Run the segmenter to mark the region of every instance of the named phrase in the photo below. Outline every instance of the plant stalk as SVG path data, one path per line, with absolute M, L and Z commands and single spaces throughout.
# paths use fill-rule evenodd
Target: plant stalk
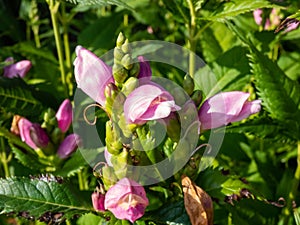
M 292 186 L 288 196 L 286 207 L 284 210 L 284 224 L 287 225 L 288 225 L 290 217 L 291 215 L 292 217 L 293 208 L 292 210 L 293 204 L 294 200 L 295 201 L 298 190 L 300 179 L 300 141 L 298 141 L 297 146 L 297 167 L 295 172 L 294 175 Z
M 54 35 L 57 51 L 59 63 L 59 66 L 61 74 L 61 80 L 63 85 L 66 85 L 66 76 L 64 64 L 64 59 L 63 54 L 62 43 L 60 34 L 59 29 L 57 15 L 60 4 L 60 2 L 58 1 L 53 0 L 49 0 L 48 3 L 51 16 L 52 25 L 53 27 Z
M 194 6 L 192 0 L 187 0 L 188 6 L 189 4 L 190 14 L 191 18 L 189 26 L 189 34 L 188 41 L 190 53 L 189 54 L 189 73 L 192 78 L 194 78 L 195 68 L 195 56 L 197 39 L 195 38 L 196 28 L 196 14 Z
M 1 155 L 0 153 L 0 159 L 3 166 L 4 174 L 5 178 L 10 177 L 10 174 L 8 164 L 11 159 L 11 156 L 9 156 L 7 157 L 4 141 L 4 139 L 2 138 L 0 138 L 0 142 L 1 144 L 0 149 L 1 147 L 0 151 Z

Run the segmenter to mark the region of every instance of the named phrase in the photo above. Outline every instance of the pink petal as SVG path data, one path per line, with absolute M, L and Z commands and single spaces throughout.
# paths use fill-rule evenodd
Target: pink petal
M 173 97 L 169 93 L 164 90 L 158 85 L 149 84 L 145 84 L 137 88 L 132 92 L 128 96 L 124 104 L 124 111 L 125 117 L 128 123 L 142 124 L 150 120 L 160 119 L 169 116 L 171 111 L 175 111 L 181 109 L 175 103 Z
M 65 99 L 60 106 L 55 116 L 56 116 L 57 122 L 58 122 L 58 126 L 61 130 L 62 132 L 66 132 L 69 128 L 71 124 L 72 120 L 72 116 L 73 112 L 72 111 L 72 107 L 71 103 L 69 99 Z
M 37 149 L 38 148 L 31 138 L 30 133 L 30 128 L 32 127 L 32 123 L 28 120 L 24 118 L 21 118 L 18 122 L 18 126 L 20 134 L 21 140 L 24 142 L 33 149 Z
M 146 207 L 148 206 L 149 202 L 144 189 L 141 185 L 134 181 L 127 178 L 124 178 L 119 181 L 107 191 L 104 204 L 106 209 L 110 210 L 114 214 L 116 218 L 120 219 L 124 219 L 128 220 L 133 223 L 135 221 L 139 218 L 143 216 Z
M 80 136 L 77 134 L 70 134 L 63 140 L 59 147 L 57 151 L 57 155 L 62 159 L 68 158 L 78 147 L 79 144 L 80 146 L 81 141 Z
M 261 9 L 257 9 L 253 11 L 253 13 L 254 19 L 257 25 L 261 25 L 262 23 L 262 16 L 263 10 Z
M 226 125 L 231 122 L 235 122 L 248 117 L 250 115 L 256 113 L 260 110 L 260 100 L 249 102 L 247 100 L 250 94 L 242 92 L 236 91 L 228 92 L 220 93 L 206 100 L 202 105 L 198 113 L 199 119 L 201 123 L 201 128 L 205 130 L 206 129 L 210 129 L 215 128 Z
M 11 78 L 20 76 L 22 79 L 27 74 L 31 67 L 32 66 L 31 61 L 27 60 L 23 60 L 13 64 L 12 64 L 8 66 L 4 67 L 4 77 L 6 77 Z M 5 60 L 6 62 L 10 62 L 13 61 L 12 57 L 10 57 Z
M 152 76 L 152 72 L 149 62 L 145 60 L 146 59 L 142 56 L 138 56 L 138 59 L 140 63 L 139 62 L 140 66 L 140 69 L 138 77 L 139 79 L 142 78 L 146 78 L 150 80 Z
M 104 106 L 106 99 L 104 93 L 105 88 L 108 83 L 114 82 L 112 74 L 112 69 L 101 60 L 95 55 L 91 52 L 81 46 L 76 46 L 76 53 L 77 57 L 74 62 L 74 71 L 77 84 L 79 88 L 80 88 L 95 101 Z

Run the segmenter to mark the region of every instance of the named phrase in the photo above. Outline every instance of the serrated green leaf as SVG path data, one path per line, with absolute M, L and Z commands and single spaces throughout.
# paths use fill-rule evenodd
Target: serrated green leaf
M 38 218 L 47 212 L 58 213 L 62 213 L 64 218 L 70 218 L 76 214 L 81 214 L 86 213 L 92 210 L 90 199 L 83 199 L 81 193 L 76 191 L 69 185 L 65 183 L 60 184 L 54 181 L 48 181 L 36 179 L 22 178 L 10 178 L 6 179 L 0 179 L 0 207 L 1 211 L 0 214 L 4 214 L 14 212 L 27 212 L 31 216 Z
M 252 62 L 251 66 L 253 70 L 253 73 L 257 81 L 257 87 L 259 91 L 261 97 L 263 101 L 262 103 L 270 114 L 272 118 L 276 119 L 283 123 L 287 123 L 292 122 L 296 129 L 294 130 L 298 131 L 300 123 L 300 86 L 297 81 L 294 81 L 287 77 L 278 65 L 252 47 L 249 57 Z
M 34 171 L 44 171 L 46 166 L 42 164 L 39 162 L 39 158 L 37 154 L 30 154 L 30 153 L 23 150 L 23 151 L 19 148 L 15 146 L 10 142 L 9 141 L 10 147 L 11 149 L 14 154 L 15 158 L 23 165 L 33 170 Z
M 270 8 L 279 7 L 275 5 L 274 5 L 269 2 L 265 0 L 231 0 L 233 1 L 228 1 L 220 6 L 217 10 L 210 15 L 206 17 L 201 19 L 217 21 L 222 21 L 225 19 L 229 19 L 241 14 L 252 11 L 258 8 Z
M 68 0 L 74 4 L 89 5 L 101 6 L 114 5 L 124 7 L 126 9 L 133 10 L 125 1 L 117 0 Z
M 288 135 L 284 130 L 284 126 L 281 125 L 277 123 L 269 118 L 265 117 L 261 117 L 250 120 L 247 120 L 246 122 L 239 124 L 228 126 L 226 128 L 226 132 L 231 133 L 241 133 L 239 134 L 247 133 L 252 134 L 262 139 L 270 139 L 273 141 L 281 141 L 289 139 Z
M 8 78 L 0 77 L 0 107 L 5 109 L 7 112 L 11 112 L 15 114 L 19 114 L 23 116 L 29 116 L 40 115 L 41 111 L 43 107 L 41 103 L 33 97 L 31 88 L 20 78 L 16 78 L 12 79 Z

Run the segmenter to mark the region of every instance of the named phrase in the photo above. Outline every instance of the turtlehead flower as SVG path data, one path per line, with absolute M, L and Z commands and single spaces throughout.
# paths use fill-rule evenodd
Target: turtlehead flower
M 265 19 L 265 23 L 263 25 L 263 10 L 261 9 L 257 9 L 253 11 L 253 16 L 255 21 L 257 25 L 262 26 L 264 30 L 271 30 L 273 29 L 280 24 L 280 19 L 281 21 L 280 15 L 280 11 L 276 9 L 272 9 L 271 13 L 269 14 L 268 18 Z
M 134 181 L 127 178 L 124 178 L 120 180 L 113 186 L 108 190 L 105 196 L 105 203 L 104 201 L 105 208 L 112 212 L 116 218 L 120 219 L 124 219 L 128 220 L 133 223 L 138 219 L 144 215 L 145 209 L 149 204 L 148 198 L 146 197 L 146 193 L 144 189 L 141 185 Z
M 27 74 L 30 69 L 32 65 L 30 61 L 28 60 L 22 60 L 18 62 L 14 63 L 14 59 L 11 57 L 8 58 L 4 61 L 6 62 L 10 62 L 14 64 L 9 65 L 4 67 L 4 72 L 3 76 L 9 78 L 18 77 L 19 75 L 22 79 Z
M 47 146 L 49 142 L 49 138 L 47 134 L 43 128 L 38 124 L 31 123 L 30 121 L 24 118 L 20 118 L 22 119 L 19 119 L 18 124 L 19 133 L 22 141 L 26 143 L 29 146 L 34 149 L 42 148 Z
M 81 46 L 76 46 L 76 54 L 77 56 L 74 62 L 74 71 L 77 84 L 80 89 L 81 89 L 94 100 L 103 106 L 105 105 L 106 98 L 104 94 L 105 87 L 109 83 L 115 83 L 112 74 L 112 69 L 101 60 L 94 54 Z
M 105 210 L 104 204 L 105 198 L 105 194 L 100 193 L 98 192 L 94 192 L 91 197 L 92 199 L 93 208 L 97 211 L 104 212 Z
M 146 59 L 142 56 L 138 56 L 139 63 L 140 67 L 140 70 L 138 76 L 139 79 L 142 78 L 146 79 L 147 77 L 147 80 L 151 80 L 152 74 L 152 72 L 149 62 L 145 60 Z
M 69 128 L 72 121 L 72 107 L 71 103 L 69 99 L 67 99 L 63 101 L 58 110 L 55 116 L 57 120 L 58 124 L 58 126 L 62 132 L 66 132 Z
M 168 117 L 172 111 L 180 110 L 180 107 L 176 105 L 173 96 L 172 96 L 160 86 L 153 83 L 149 83 L 141 86 L 132 91 L 128 96 L 125 101 L 124 106 L 124 113 L 126 120 L 129 124 L 143 124 L 147 122 L 147 121 L 160 119 Z
M 80 136 L 77 134 L 70 134 L 63 140 L 59 147 L 57 151 L 57 156 L 58 154 L 59 158 L 64 159 L 68 158 L 78 147 L 79 144 L 80 146 L 81 141 Z
M 198 113 L 199 119 L 201 123 L 201 128 L 205 130 L 220 127 L 229 124 L 229 123 L 239 121 L 246 118 L 252 114 L 259 112 L 261 108 L 261 100 L 247 101 L 250 95 L 251 94 L 243 92 L 237 91 L 230 92 L 226 92 L 217 94 L 206 100 L 202 105 Z

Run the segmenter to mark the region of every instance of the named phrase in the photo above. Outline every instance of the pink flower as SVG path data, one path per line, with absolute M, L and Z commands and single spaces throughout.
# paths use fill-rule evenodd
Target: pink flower
M 141 185 L 134 181 L 127 178 L 123 178 L 108 190 L 105 196 L 105 208 L 112 212 L 116 218 L 120 219 L 124 219 L 128 220 L 133 223 L 138 219 L 144 215 L 145 209 L 149 204 L 148 198 L 146 197 L 146 193 L 144 189 Z
M 105 198 L 105 194 L 100 193 L 98 192 L 94 192 L 91 197 L 92 198 L 92 202 L 93 206 L 96 211 L 104 212 L 105 210 L 104 204 Z
M 30 69 L 32 65 L 30 61 L 28 60 L 23 60 L 16 63 L 14 63 L 14 59 L 11 57 L 10 57 L 6 59 L 5 62 L 9 62 L 13 63 L 14 64 L 9 65 L 4 67 L 4 77 L 11 78 L 20 76 L 22 79 L 27 74 Z
M 237 91 L 233 91 L 231 92 L 226 92 L 217 94 L 206 100 L 202 105 L 198 113 L 199 119 L 201 123 L 201 128 L 205 130 L 219 127 L 227 124 L 233 122 L 239 121 L 246 118 L 250 115 L 259 112 L 261 108 L 261 100 L 247 101 L 250 95 L 251 94 Z
M 262 23 L 262 16 L 263 10 L 261 9 L 257 9 L 253 11 L 253 16 L 255 21 L 257 25 L 261 25 Z
M 104 91 L 107 84 L 112 82 L 113 84 L 114 80 L 112 74 L 112 69 L 101 60 L 94 54 L 81 46 L 76 46 L 76 54 L 77 56 L 74 62 L 74 71 L 76 80 L 78 87 L 82 89 L 82 90 L 94 100 L 103 106 L 105 105 L 106 97 L 105 99 Z
M 70 134 L 63 140 L 59 147 L 57 151 L 57 155 L 62 159 L 65 159 L 69 157 L 69 156 L 79 147 L 77 146 L 81 144 L 81 140 L 79 135 L 75 134 Z
M 176 111 L 180 109 L 180 107 L 176 105 L 173 97 L 166 91 L 158 85 L 152 84 L 154 83 L 150 83 L 141 86 L 137 88 L 129 94 L 124 104 L 124 113 L 127 123 L 143 124 L 150 120 L 154 120 L 168 117 L 172 111 Z
M 139 79 L 143 78 L 146 79 L 147 77 L 147 80 L 151 80 L 152 74 L 151 68 L 149 62 L 145 60 L 146 59 L 142 56 L 138 56 L 138 59 L 140 63 L 139 62 L 140 68 L 140 69 L 138 77 Z
M 71 103 L 69 99 L 65 99 L 60 106 L 55 116 L 56 118 L 58 123 L 58 127 L 60 128 L 62 132 L 66 132 L 69 128 L 72 121 L 72 107 Z
M 49 138 L 47 134 L 43 128 L 38 124 L 31 123 L 30 121 L 24 118 L 21 118 L 18 122 L 18 127 L 21 139 L 24 142 L 29 146 L 34 149 L 42 148 L 47 146 L 49 142 Z

